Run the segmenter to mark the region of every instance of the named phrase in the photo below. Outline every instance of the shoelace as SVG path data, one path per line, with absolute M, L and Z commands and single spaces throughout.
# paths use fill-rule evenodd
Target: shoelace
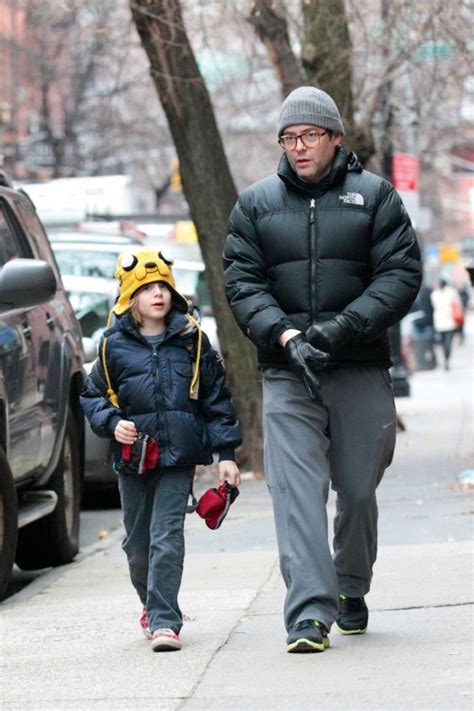
M 161 628 L 163 629 L 156 630 L 153 634 L 154 637 L 163 635 L 164 636 L 169 636 L 176 637 L 178 636 L 172 629 L 168 628 Z
M 323 624 L 316 620 L 303 620 L 295 625 L 295 630 L 300 631 L 306 629 L 311 629 L 315 627 L 319 628 L 322 634 L 326 634 L 326 629 Z

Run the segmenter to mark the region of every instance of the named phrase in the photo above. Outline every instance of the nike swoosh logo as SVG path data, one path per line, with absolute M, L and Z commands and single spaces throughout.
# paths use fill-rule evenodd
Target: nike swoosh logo
M 387 424 L 384 424 L 383 427 L 384 430 L 391 426 L 395 424 L 395 421 L 393 421 Z

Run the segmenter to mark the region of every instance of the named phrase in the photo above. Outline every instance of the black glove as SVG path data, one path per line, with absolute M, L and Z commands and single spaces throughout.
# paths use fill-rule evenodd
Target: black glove
M 285 354 L 292 371 L 296 373 L 302 380 L 309 394 L 313 399 L 317 399 L 319 395 L 320 380 L 314 371 L 325 367 L 329 358 L 329 354 L 315 348 L 307 342 L 304 334 L 298 334 L 287 341 L 284 347 Z
M 328 353 L 333 354 L 352 341 L 355 335 L 354 329 L 352 325 L 344 315 L 338 315 L 334 319 L 311 325 L 306 333 L 306 338 L 311 345 Z

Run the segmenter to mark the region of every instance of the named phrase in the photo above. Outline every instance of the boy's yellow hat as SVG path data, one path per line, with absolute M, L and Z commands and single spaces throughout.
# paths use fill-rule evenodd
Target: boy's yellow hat
M 149 248 L 139 248 L 125 252 L 119 256 L 115 276 L 119 282 L 119 297 L 113 308 L 114 314 L 121 315 L 130 307 L 130 300 L 136 291 L 145 285 L 155 282 L 163 282 L 167 284 L 172 294 L 174 304 L 181 313 L 188 313 L 189 305 L 185 297 L 177 291 L 176 284 L 171 267 L 173 262 L 164 258 L 162 253 Z

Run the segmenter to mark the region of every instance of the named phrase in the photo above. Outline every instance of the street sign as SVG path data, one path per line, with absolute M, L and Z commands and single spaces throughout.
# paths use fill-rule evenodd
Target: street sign
M 418 189 L 419 167 L 419 157 L 409 154 L 395 152 L 393 155 L 392 166 L 392 182 L 395 188 L 399 191 L 415 191 Z

